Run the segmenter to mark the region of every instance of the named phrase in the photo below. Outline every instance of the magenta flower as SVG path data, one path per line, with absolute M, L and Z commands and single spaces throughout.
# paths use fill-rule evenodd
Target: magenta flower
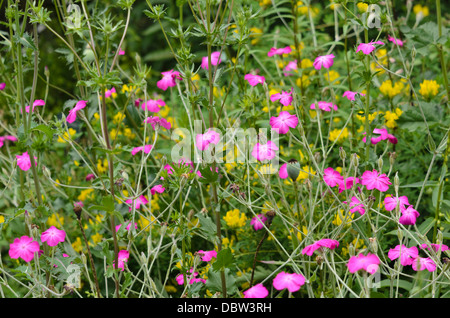
M 352 213 L 357 212 L 361 215 L 364 215 L 365 211 L 364 204 L 355 196 L 354 195 L 351 199 L 350 205 L 351 209 L 349 211 Z
M 154 100 L 151 99 L 141 104 L 141 108 L 144 110 L 146 109 L 151 112 L 159 112 L 160 108 L 166 105 L 166 104 L 162 99 Z
M 244 79 L 248 81 L 249 85 L 254 86 L 255 86 L 258 84 L 262 84 L 265 82 L 265 78 L 266 77 L 252 74 L 249 73 L 244 76 Z
M 17 164 L 21 170 L 26 171 L 28 171 L 31 167 L 31 161 L 28 152 L 25 152 L 21 155 L 16 155 L 17 160 Z M 37 167 L 37 158 L 38 157 L 34 156 L 35 160 L 35 164 Z
M 65 241 L 66 233 L 64 230 L 60 230 L 55 227 L 56 226 L 51 226 L 49 229 L 42 233 L 41 237 L 41 241 L 44 242 L 48 242 L 46 243 L 50 246 L 55 246 L 59 243 Z
M 202 254 L 202 261 L 208 262 L 212 260 L 212 258 L 217 258 L 217 251 L 214 250 L 208 251 L 199 250 L 197 253 Z
M 319 70 L 323 67 L 325 68 L 329 68 L 333 65 L 335 56 L 333 54 L 329 54 L 329 55 L 322 56 L 318 56 L 313 63 L 313 67 L 317 70 Z
M 33 103 L 33 105 L 31 110 L 33 113 L 36 106 L 43 106 L 45 105 L 45 101 L 43 100 L 35 100 Z M 30 107 L 28 104 L 25 108 L 27 113 L 29 113 L 30 109 Z
M 398 245 L 394 248 L 389 250 L 388 255 L 389 259 L 394 260 L 400 257 L 400 262 L 402 266 L 412 265 L 413 261 L 418 257 L 418 251 L 417 247 L 414 246 L 410 248 L 408 248 L 404 245 Z
M 299 121 L 296 115 L 292 115 L 287 111 L 281 111 L 278 117 L 271 116 L 270 120 L 270 124 L 273 129 L 278 129 L 278 133 L 281 134 L 286 134 L 289 130 L 289 128 L 293 128 L 297 127 Z
M 272 47 L 269 51 L 267 55 L 269 57 L 273 57 L 271 56 L 278 55 L 289 54 L 292 50 L 290 46 L 287 46 L 283 48 L 276 48 Z
M 120 250 L 118 254 L 118 268 L 120 268 L 122 272 L 123 270 L 124 272 L 125 262 L 127 262 L 129 258 L 129 256 L 130 256 L 128 251 L 126 250 Z M 113 263 L 114 268 L 116 268 L 114 262 Z
M 412 262 L 412 268 L 416 271 L 429 270 L 427 271 L 432 272 L 436 270 L 436 265 L 434 261 L 430 258 L 426 258 L 418 257 Z
M 133 156 L 137 154 L 138 152 L 142 151 L 146 154 L 148 154 L 151 150 L 153 146 L 150 144 L 147 145 L 133 148 L 131 152 L 131 153 Z
M 157 185 L 153 187 L 150 190 L 152 195 L 155 195 L 155 193 L 160 193 L 160 194 L 164 192 L 165 190 L 165 188 L 161 185 Z
M 396 197 L 391 197 L 387 196 L 384 200 L 385 208 L 387 211 L 391 211 L 394 210 L 399 204 L 400 209 L 406 209 L 406 206 L 410 205 L 410 204 L 407 197 L 406 196 Z
M 357 53 L 360 51 L 367 55 L 371 53 L 374 49 L 375 51 L 375 44 L 384 45 L 384 43 L 380 41 L 375 41 L 377 42 L 372 41 L 368 43 L 360 43 L 357 48 L 356 53 Z
M 195 277 L 198 276 L 198 272 L 194 272 L 194 273 L 190 275 L 186 275 L 186 279 L 187 277 L 189 280 L 189 284 L 198 283 L 198 282 L 202 283 L 206 283 L 206 281 L 205 279 L 197 278 Z M 184 285 L 184 280 L 183 273 L 182 275 L 181 273 L 177 275 L 175 279 L 179 285 Z M 190 270 L 190 273 L 192 273 L 192 267 Z
M 121 55 L 125 55 L 125 51 L 123 49 L 119 49 L 119 53 L 117 54 Z
M 437 252 L 438 252 L 440 248 L 440 250 L 443 251 L 449 250 L 449 247 L 447 245 L 441 244 L 435 244 L 431 243 L 431 248 L 425 243 L 421 245 L 420 246 L 421 249 L 426 249 L 431 250 L 432 247 L 434 251 Z
M 290 92 L 286 91 L 282 91 L 281 93 L 277 93 L 273 94 L 270 96 L 270 100 L 273 102 L 277 100 L 280 100 L 280 102 L 283 106 L 287 106 L 291 105 L 293 99 L 292 94 L 292 88 Z
M 116 232 L 118 232 L 122 225 L 123 224 L 119 224 L 118 226 L 117 224 L 115 228 Z M 126 230 L 130 230 L 131 226 L 131 222 L 129 220 L 127 227 L 126 225 Z M 135 229 L 139 228 L 137 227 L 137 223 L 134 223 L 135 227 Z
M 264 224 L 267 220 L 267 216 L 266 218 L 265 214 L 262 213 L 260 214 L 259 214 L 255 217 L 253 217 L 250 223 L 252 225 L 253 225 L 255 231 L 259 230 L 264 228 Z
M 153 129 L 155 130 L 157 125 L 160 126 L 161 126 L 169 130 L 172 127 L 170 122 L 169 122 L 164 118 L 160 118 L 157 116 L 149 116 L 151 117 L 147 117 L 144 121 L 144 123 L 148 123 L 151 124 Z
M 379 174 L 375 169 L 372 171 L 368 171 L 370 170 L 365 171 L 361 177 L 361 184 L 367 186 L 365 187 L 369 190 L 376 189 L 382 192 L 384 192 L 388 190 L 391 183 L 386 175 L 387 174 Z
M 381 141 L 386 139 L 393 144 L 397 144 L 398 142 L 397 138 L 391 134 L 388 134 L 387 130 L 386 128 L 378 129 L 377 128 L 373 130 L 374 135 L 375 134 L 379 134 L 380 136 L 371 138 L 371 142 L 372 144 L 376 144 Z M 363 141 L 365 144 L 366 140 L 366 137 L 363 137 Z M 365 135 L 365 131 L 363 134 Z
M 105 98 L 109 98 L 114 94 L 116 93 L 116 89 L 114 87 L 110 90 L 106 90 L 105 93 Z
M 33 238 L 26 236 L 22 236 L 19 240 L 19 238 L 14 239 L 14 242 L 10 244 L 9 255 L 12 259 L 16 259 L 21 258 L 26 262 L 30 262 L 33 258 L 35 252 L 39 252 L 39 244 L 37 241 L 33 241 Z
M 295 292 L 299 290 L 302 285 L 304 285 L 306 280 L 304 276 L 300 274 L 294 273 L 290 274 L 283 271 L 278 274 L 277 275 L 273 281 L 273 287 L 278 290 L 282 290 L 286 288 L 287 288 L 290 293 Z
M 331 187 L 336 187 L 334 186 L 341 185 L 344 181 L 344 179 L 339 172 L 335 170 L 331 167 L 324 169 L 324 173 L 323 178 L 326 184 Z
M 204 151 L 211 143 L 217 145 L 220 140 L 220 134 L 212 129 L 208 129 L 208 131 L 203 134 L 198 134 L 196 137 L 196 146 L 199 150 Z
M 170 70 L 171 71 L 161 72 L 162 76 L 163 76 L 162 79 L 157 82 L 157 87 L 165 91 L 169 87 L 175 87 L 176 85 L 176 80 L 182 80 L 182 79 L 179 72 L 178 71 Z
M 294 60 L 294 61 L 287 62 L 289 63 L 284 67 L 284 76 L 291 76 L 294 74 L 290 71 L 294 71 L 298 69 L 298 67 L 297 60 Z
M 75 107 L 70 110 L 66 120 L 68 123 L 72 123 L 76 120 L 77 116 L 77 112 L 82 109 L 86 107 L 86 105 L 87 101 L 83 100 L 81 100 L 76 103 Z
M 211 65 L 215 66 L 221 63 L 220 54 L 219 50 L 215 52 L 211 53 Z M 206 56 L 202 58 L 202 60 L 201 67 L 206 70 L 208 70 L 209 63 L 209 59 L 208 56 Z
M 1 84 L 0 82 L 0 90 L 4 90 L 5 86 L 6 88 L 6 83 L 2 82 Z
M 349 260 L 347 264 L 348 270 L 352 273 L 354 273 L 360 270 L 364 270 L 370 274 L 374 274 L 378 269 L 379 267 L 380 261 L 377 255 L 369 253 L 368 253 L 366 257 L 364 254 L 360 254 L 357 256 L 352 256 Z
M 143 195 L 140 196 L 134 200 L 134 206 L 136 209 L 140 209 L 141 205 L 144 205 L 148 203 L 148 202 L 147 198 Z M 126 201 L 127 204 L 132 204 L 133 200 L 131 199 L 127 200 Z M 132 207 L 131 208 L 130 206 L 129 211 L 132 211 Z
M 314 243 L 305 247 L 302 251 L 303 256 L 305 254 L 309 256 L 313 256 L 312 255 L 315 251 L 324 247 L 331 249 L 335 249 L 339 246 L 339 242 L 337 240 L 327 239 L 322 239 Z
M 345 91 L 343 95 L 344 98 L 345 96 L 348 100 L 353 101 L 355 101 L 355 97 L 357 93 L 358 94 L 364 96 L 365 96 L 365 94 L 351 91 Z
M 258 161 L 269 160 L 273 159 L 276 155 L 276 151 L 280 149 L 271 141 L 268 141 L 266 144 L 262 145 L 260 143 L 256 143 L 252 151 L 252 156 L 258 160 Z
M 86 175 L 86 176 L 85 180 L 88 181 L 94 180 L 96 178 L 94 174 L 90 174 Z
M 390 35 L 388 35 L 388 40 L 395 44 L 397 44 L 399 46 L 403 46 L 403 41 L 399 39 L 396 39 Z
M 344 192 L 342 191 L 350 189 L 352 188 L 354 184 L 360 183 L 360 179 L 356 177 L 347 177 L 349 178 L 345 178 L 344 182 L 340 184 L 339 185 L 339 193 Z
M 19 141 L 18 140 L 15 136 L 9 135 L 5 135 L 7 136 L 0 136 L 0 148 L 3 147 L 5 141 L 7 140 L 13 142 Z
M 285 179 L 288 178 L 287 167 L 287 163 L 286 163 L 282 165 L 279 170 L 279 176 L 281 179 Z
M 336 105 L 335 105 L 330 102 L 321 101 L 317 102 L 319 109 L 323 110 L 328 112 L 332 110 L 331 109 L 337 110 L 338 109 Z M 312 103 L 314 104 L 311 104 L 310 109 L 316 109 L 316 103 Z
M 244 298 L 263 298 L 267 297 L 269 293 L 267 289 L 260 283 L 250 288 L 243 292 L 244 296 Z
M 419 212 L 415 210 L 412 206 L 409 206 L 405 209 L 401 209 L 401 213 L 402 215 L 399 219 L 399 223 L 405 225 L 413 225 L 416 223 L 416 219 L 420 216 Z

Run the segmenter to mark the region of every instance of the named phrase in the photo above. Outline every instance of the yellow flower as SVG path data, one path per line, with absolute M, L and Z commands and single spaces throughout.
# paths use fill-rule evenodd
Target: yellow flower
M 136 86 L 129 86 L 125 84 L 125 86 L 124 84 L 121 90 L 122 93 L 126 93 L 124 92 L 130 93 L 134 91 L 135 90 L 134 94 L 135 93 L 136 93 L 140 91 L 140 88 L 136 89 Z
M 297 86 L 300 87 L 303 85 L 304 88 L 308 86 L 309 86 L 310 82 L 309 77 L 305 74 L 303 74 L 301 78 L 297 78 L 296 83 Z
M 327 75 L 327 73 L 324 73 L 325 78 L 328 80 L 328 75 L 329 73 L 329 79 L 332 84 L 339 84 L 340 82 L 341 81 L 336 81 L 340 76 L 341 75 L 337 72 L 333 70 L 329 70 Z
M 171 285 L 166 285 L 165 288 L 166 292 L 169 293 L 173 293 L 177 292 L 177 288 Z
M 103 237 L 100 233 L 96 233 L 96 234 L 92 236 L 92 240 L 94 244 L 90 244 L 92 243 L 90 241 L 89 243 L 90 246 L 94 246 L 98 244 L 103 238 Z
M 263 7 L 271 5 L 272 1 L 271 3 L 271 0 L 259 0 L 259 4 L 262 8 Z
M 192 82 L 193 81 L 197 81 L 200 80 L 200 75 L 197 73 L 191 77 Z
M 364 249 L 367 247 L 364 244 L 364 240 L 360 239 L 358 241 L 356 237 L 352 242 L 351 244 L 355 249 L 356 250 L 360 249 Z M 349 252 L 348 248 L 350 244 L 347 244 L 347 248 L 343 247 L 342 249 L 342 253 L 345 257 Z
M 369 114 L 369 121 L 372 122 L 376 117 L 379 113 L 380 112 L 375 112 L 371 114 Z M 364 123 L 365 123 L 366 117 L 361 114 L 357 114 L 356 117 L 361 121 Z
M 390 98 L 392 98 L 397 95 L 401 93 L 404 88 L 404 84 L 401 82 L 396 82 L 393 86 L 391 80 L 386 80 L 381 84 L 380 89 L 381 93 L 386 96 Z
M 402 110 L 399 108 L 397 108 L 393 111 L 395 112 L 387 111 L 386 111 L 384 116 L 385 120 L 385 125 L 389 128 L 395 128 L 397 125 L 396 121 L 400 116 L 402 114 Z
M 89 198 L 89 199 L 93 198 L 92 193 L 95 190 L 91 188 L 89 189 L 82 190 L 80 194 L 77 199 L 81 201 L 84 201 Z
M 307 228 L 304 226 L 302 226 L 302 229 L 298 229 L 298 228 L 295 230 L 296 236 L 299 242 L 300 241 L 302 240 L 302 235 L 304 235 L 306 236 L 308 232 Z M 293 230 L 291 227 L 290 232 L 292 234 L 288 235 L 288 239 L 291 240 L 292 240 L 292 235 L 294 232 L 294 228 Z
M 5 219 L 3 215 L 0 215 L 0 224 L 5 222 Z
M 354 213 L 348 212 L 348 214 L 346 215 L 344 215 L 344 210 L 341 209 L 340 212 L 336 213 L 334 220 L 331 222 L 335 225 L 338 226 L 344 223 L 344 225 L 348 226 L 350 221 L 354 218 Z
M 427 6 L 423 6 L 420 4 L 416 4 L 413 8 L 413 12 L 417 15 L 422 14 L 423 18 L 424 17 L 429 15 L 429 8 Z
M 101 174 L 107 171 L 108 166 L 108 162 L 106 158 L 105 160 L 104 158 L 103 163 L 101 159 L 98 159 L 97 166 L 97 168 L 100 174 Z
M 250 34 L 250 38 L 252 38 L 251 43 L 253 45 L 257 44 L 259 41 L 259 39 L 263 33 L 263 30 L 259 28 L 255 27 L 251 27 L 253 28 L 250 28 L 251 33 Z
M 125 115 L 123 113 L 119 112 L 113 117 L 113 123 L 117 125 L 123 121 L 125 119 Z
M 59 136 L 57 142 L 62 143 L 66 143 L 66 140 L 70 140 L 76 134 L 76 130 L 72 128 L 69 128 L 67 133 L 67 130 L 63 135 L 63 137 Z
M 424 98 L 428 99 L 437 95 L 438 94 L 438 90 L 440 86 L 435 80 L 425 80 L 421 83 L 420 84 L 420 88 L 419 92 Z
M 134 134 L 130 128 L 126 127 L 127 128 L 124 128 L 123 132 L 124 136 L 125 136 L 130 139 L 134 139 L 136 135 Z
M 49 226 L 53 226 L 58 227 L 61 225 L 64 225 L 64 217 L 59 215 L 59 213 L 54 213 L 47 219 L 47 223 Z M 59 223 L 58 221 L 59 219 Z
M 240 212 L 238 209 L 234 209 L 227 212 L 225 217 L 223 217 L 223 218 L 226 222 L 228 226 L 233 227 L 240 227 L 244 226 L 247 220 L 247 218 L 245 214 Z
M 368 8 L 368 4 L 367 3 L 359 2 L 357 3 L 357 7 L 360 13 L 362 13 L 366 12 Z
M 226 249 L 228 248 L 230 249 L 232 253 L 234 253 L 234 249 L 232 247 L 234 240 L 233 236 L 231 239 L 231 240 L 228 238 L 226 237 L 222 239 L 222 248 Z
M 329 140 L 333 142 L 336 140 L 338 140 L 338 142 L 341 142 L 349 136 L 349 131 L 347 127 L 343 128 L 345 129 L 339 129 L 337 128 L 331 131 L 330 132 Z
M 297 3 L 298 13 L 302 14 L 303 15 L 309 15 L 309 13 L 310 9 L 311 9 L 311 15 L 313 18 L 319 13 L 319 9 L 317 8 L 316 7 L 310 8 L 306 5 L 301 1 L 298 1 Z
M 80 237 L 77 237 L 75 242 L 72 243 L 72 246 L 75 251 L 79 253 L 82 251 L 83 247 L 82 248 L 82 243 Z

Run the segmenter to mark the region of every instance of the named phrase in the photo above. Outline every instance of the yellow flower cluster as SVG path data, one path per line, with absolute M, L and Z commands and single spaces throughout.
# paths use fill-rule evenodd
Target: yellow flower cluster
M 222 218 L 226 221 L 227 225 L 234 228 L 244 226 L 247 220 L 247 218 L 245 214 L 240 212 L 238 209 L 234 209 L 227 212 L 225 217 Z
M 381 84 L 380 89 L 381 93 L 385 96 L 391 98 L 392 98 L 397 95 L 398 95 L 403 91 L 405 87 L 403 83 L 399 81 L 400 82 L 396 82 L 393 84 L 391 80 L 386 80 Z
M 298 13 L 302 15 L 309 15 L 309 10 L 311 13 L 311 15 L 313 18 L 317 16 L 320 11 L 319 8 L 315 7 L 309 7 L 301 1 L 298 1 L 297 3 Z
M 391 128 L 391 129 L 396 127 L 397 125 L 396 120 L 401 116 L 403 112 L 400 108 L 396 108 L 393 112 L 389 111 L 386 111 L 384 115 L 385 123 L 386 127 Z
M 94 189 L 91 188 L 89 189 L 82 190 L 80 194 L 77 198 L 80 201 L 84 201 L 89 198 L 89 199 L 93 198 L 93 195 Z
M 368 8 L 368 4 L 367 3 L 359 2 L 357 3 L 357 7 L 360 13 L 362 13 L 366 12 Z
M 354 213 L 348 212 L 348 214 L 346 215 L 344 214 L 344 210 L 341 209 L 340 211 L 336 213 L 334 220 L 332 222 L 334 225 L 339 226 L 343 223 L 347 226 L 350 225 L 350 221 L 354 218 Z
M 329 140 L 333 142 L 337 140 L 338 142 L 342 142 L 344 140 L 349 137 L 349 131 L 347 127 L 343 128 L 345 129 L 339 129 L 337 128 L 331 131 L 330 132 Z
M 434 80 L 425 80 L 421 83 L 420 84 L 420 88 L 419 92 L 424 98 L 428 99 L 433 97 L 437 95 L 440 85 Z
M 424 17 L 429 15 L 429 8 L 427 6 L 423 6 L 420 4 L 415 4 L 413 8 L 413 12 L 417 15 L 422 14 L 423 18 Z
M 70 140 L 76 134 L 76 130 L 72 128 L 69 128 L 68 131 L 63 134 L 63 137 L 59 136 L 57 142 L 62 143 L 66 143 L 66 140 Z

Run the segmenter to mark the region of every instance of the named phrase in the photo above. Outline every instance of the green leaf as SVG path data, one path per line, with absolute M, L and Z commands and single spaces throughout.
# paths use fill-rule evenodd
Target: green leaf
M 234 256 L 229 248 L 221 250 L 217 255 L 217 259 L 213 264 L 213 271 L 218 271 L 227 268 L 231 267 L 235 262 Z
M 222 286 L 221 273 L 210 269 L 208 272 L 208 278 L 206 282 L 206 288 L 213 293 L 218 292 L 222 292 Z M 230 269 L 226 268 L 224 272 L 225 276 L 225 280 L 227 292 L 227 294 L 231 295 L 235 294 L 238 290 L 235 279 L 230 273 Z

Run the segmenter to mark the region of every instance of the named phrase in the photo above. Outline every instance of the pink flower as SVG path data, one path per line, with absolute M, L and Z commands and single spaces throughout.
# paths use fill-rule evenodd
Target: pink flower
M 181 80 L 180 74 L 178 71 L 170 70 L 171 71 L 162 72 L 162 79 L 157 82 L 157 87 L 165 91 L 168 87 L 172 87 L 176 86 L 176 80 Z
M 217 258 L 217 251 L 214 250 L 208 251 L 199 250 L 197 253 L 202 254 L 202 261 L 208 262 L 212 260 L 212 258 Z
M 90 181 L 96 178 L 94 174 L 87 174 L 85 179 L 86 181 Z
M 159 112 L 161 105 L 161 107 L 166 105 L 166 104 L 162 99 L 154 100 L 151 99 L 141 104 L 141 108 L 144 110 L 146 109 L 151 112 Z
M 332 54 L 328 54 L 330 55 L 318 56 L 313 63 L 313 67 L 317 70 L 319 70 L 323 67 L 325 68 L 329 68 L 333 65 L 335 56 Z
M 9 255 L 12 259 L 16 259 L 21 258 L 26 262 L 30 262 L 33 258 L 35 252 L 39 252 L 39 244 L 37 241 L 33 241 L 33 238 L 26 236 L 22 236 L 19 240 L 19 238 L 14 239 L 14 242 L 10 244 Z
M 441 244 L 434 244 L 432 243 L 430 244 L 434 251 L 437 252 L 438 252 L 440 248 L 440 250 L 443 251 L 449 250 L 449 247 L 447 245 Z M 430 250 L 430 247 L 425 243 L 421 245 L 420 246 L 421 249 L 426 249 Z
M 265 227 L 264 226 L 263 224 L 267 221 L 267 216 L 266 218 L 265 214 L 260 214 L 255 217 L 253 217 L 250 223 L 252 225 L 253 225 L 255 231 L 259 230 Z
M 361 215 L 364 215 L 365 211 L 364 204 L 355 196 L 354 195 L 351 199 L 350 205 L 351 209 L 349 211 L 352 213 L 357 212 Z
M 17 160 L 17 164 L 21 170 L 26 171 L 28 171 L 31 167 L 31 161 L 28 152 L 25 152 L 21 155 L 16 155 Z M 38 157 L 34 156 L 35 160 L 35 164 L 37 167 L 37 158 Z
M 420 216 L 419 212 L 415 210 L 412 206 L 409 206 L 405 209 L 401 209 L 401 213 L 402 215 L 399 219 L 399 223 L 405 225 L 413 225 L 416 223 L 416 219 Z
M 211 53 L 211 65 L 215 66 L 221 63 L 220 54 L 219 50 L 215 52 Z M 209 60 L 208 56 L 206 56 L 202 58 L 202 60 L 201 67 L 206 70 L 208 69 L 209 64 Z
M 349 260 L 347 264 L 348 270 L 352 273 L 354 273 L 360 270 L 364 270 L 369 273 L 373 274 L 377 271 L 379 267 L 380 261 L 377 255 L 369 253 L 368 252 L 367 256 L 360 254 L 357 256 L 352 256 Z
M 140 209 L 142 203 L 143 206 L 144 205 L 148 203 L 148 202 L 147 198 L 143 195 L 140 196 L 134 200 L 134 205 L 136 209 Z M 127 200 L 126 201 L 127 204 L 132 204 L 133 200 L 131 199 Z M 132 207 L 131 208 L 130 206 L 129 211 L 132 211 Z
M 217 145 L 220 140 L 220 134 L 214 130 L 208 129 L 208 131 L 204 134 L 198 134 L 196 137 L 196 146 L 199 150 L 204 151 L 211 143 Z
M 290 71 L 294 71 L 298 69 L 297 60 L 293 60 L 295 61 L 291 61 L 285 66 L 284 71 L 284 76 L 291 76 L 294 74 Z
M 186 275 L 186 279 L 187 277 L 189 280 L 189 284 L 198 283 L 198 282 L 202 283 L 206 283 L 206 281 L 205 279 L 197 278 L 195 277 L 199 275 L 197 274 L 199 273 L 195 272 L 191 275 Z M 183 273 L 182 275 L 181 273 L 177 275 L 176 280 L 179 285 L 183 285 L 184 284 L 184 280 Z M 192 267 L 190 270 L 190 273 L 192 273 Z
M 122 272 L 123 271 L 124 271 L 125 262 L 127 262 L 130 256 L 128 251 L 126 250 L 120 250 L 118 254 L 118 268 L 120 268 Z M 113 265 L 115 269 L 115 265 L 113 261 Z
M 335 249 L 339 246 L 339 242 L 337 240 L 327 239 L 322 239 L 314 243 L 305 247 L 302 251 L 303 256 L 305 254 L 309 256 L 313 256 L 312 255 L 315 251 L 324 247 L 331 249 Z
M 436 270 L 436 265 L 434 261 L 430 258 L 426 258 L 418 257 L 412 262 L 412 268 L 416 271 L 429 270 L 427 271 L 432 272 Z
M 34 112 L 35 107 L 38 106 L 43 106 L 45 105 L 45 101 L 43 100 L 35 100 L 33 103 L 32 110 L 30 111 Z M 25 108 L 26 108 L 26 112 L 29 113 L 30 109 L 30 106 L 27 105 Z
M 161 185 L 157 185 L 153 187 L 150 190 L 152 195 L 155 195 L 155 193 L 160 193 L 160 194 L 164 192 L 165 190 L 165 188 Z
M 122 225 L 123 224 L 120 224 L 115 227 L 116 232 L 118 232 Z M 131 226 L 131 222 L 128 222 L 128 226 L 127 224 L 126 230 L 130 230 Z M 135 227 L 135 229 L 139 228 L 137 227 L 137 223 L 134 223 Z
M 114 87 L 110 90 L 106 90 L 105 93 L 105 98 L 109 98 L 110 97 L 115 93 L 116 93 L 116 89 Z
M 286 163 L 282 165 L 279 170 L 279 176 L 281 179 L 285 179 L 288 178 L 287 167 L 287 163 Z
M 123 49 L 119 49 L 119 53 L 117 54 L 121 55 L 125 55 L 125 51 Z
M 407 197 L 406 196 L 396 197 L 391 197 L 387 196 L 384 200 L 385 208 L 387 211 L 391 211 L 395 209 L 397 206 L 398 203 L 400 208 L 401 209 L 405 209 L 407 205 L 410 205 Z
M 384 43 L 380 41 L 375 41 L 377 42 L 372 41 L 368 43 L 360 43 L 357 48 L 356 53 L 357 53 L 360 51 L 367 55 L 371 53 L 374 49 L 375 51 L 375 45 L 373 44 L 377 44 L 384 45 Z
M 137 154 L 138 152 L 142 151 L 147 154 L 150 152 L 153 146 L 150 144 L 148 145 L 142 146 L 133 148 L 131 152 L 131 153 L 133 156 Z
M 353 101 L 355 100 L 355 95 L 358 94 L 364 96 L 365 96 L 365 94 L 356 92 L 349 91 L 345 91 L 343 95 L 344 98 L 345 96 L 348 100 Z
M 402 266 L 412 265 L 413 261 L 418 257 L 418 251 L 417 247 L 414 246 L 410 248 L 408 248 L 404 245 L 398 245 L 394 248 L 389 250 L 388 255 L 389 259 L 394 260 L 400 257 L 400 262 Z
M 336 105 L 335 105 L 330 102 L 321 101 L 317 102 L 319 109 L 323 110 L 328 112 L 332 110 L 331 109 L 337 110 L 338 109 Z M 310 109 L 316 109 L 316 103 L 312 103 L 314 104 L 311 104 Z
M 244 77 L 244 79 L 248 81 L 249 85 L 254 86 L 255 86 L 258 84 L 263 84 L 265 81 L 265 77 L 263 76 L 256 75 L 250 74 L 246 74 Z
M 397 44 L 399 46 L 403 46 L 403 41 L 399 39 L 396 39 L 390 35 L 388 35 L 388 40 L 395 44 Z
M 243 292 L 244 296 L 244 298 L 263 298 L 267 297 L 269 293 L 267 289 L 260 283 L 250 288 Z
M 273 129 L 278 129 L 278 133 L 281 134 L 286 134 L 289 130 L 289 128 L 293 128 L 297 127 L 299 121 L 296 115 L 292 115 L 287 111 L 281 111 L 278 117 L 271 116 L 270 120 L 270 124 Z
M 157 125 L 160 126 L 161 126 L 167 129 L 171 129 L 171 123 L 169 122 L 164 118 L 160 118 L 157 116 L 149 116 L 151 117 L 147 117 L 144 121 L 144 123 L 148 123 L 151 124 L 153 129 L 155 129 Z
M 376 144 L 382 140 L 386 140 L 386 139 L 393 144 L 397 144 L 398 141 L 396 137 L 391 134 L 388 134 L 387 130 L 386 128 L 378 129 L 377 128 L 373 130 L 374 135 L 375 134 L 380 134 L 380 136 L 371 138 L 371 142 L 372 144 Z M 366 137 L 363 137 L 363 141 L 365 144 L 366 140 Z M 365 131 L 363 134 L 365 135 Z
M 372 171 L 368 171 L 370 170 L 365 171 L 361 177 L 361 184 L 366 186 L 367 190 L 377 189 L 382 192 L 384 192 L 388 190 L 391 183 L 385 173 L 380 175 L 378 173 L 375 169 Z
M 287 288 L 290 293 L 295 292 L 299 290 L 301 286 L 305 284 L 305 278 L 303 275 L 295 273 L 290 274 L 283 271 L 278 274 L 277 275 L 273 281 L 273 287 L 278 290 L 282 290 L 286 288 Z
M 276 155 L 276 151 L 280 149 L 271 141 L 268 141 L 266 144 L 262 145 L 260 143 L 256 143 L 252 151 L 252 156 L 258 160 L 258 161 L 269 160 L 273 159 Z
M 344 192 L 342 191 L 350 189 L 352 188 L 354 184 L 360 183 L 360 179 L 356 177 L 347 177 L 349 178 L 345 178 L 344 182 L 340 184 L 339 185 L 339 193 Z
M 291 105 L 293 99 L 292 94 L 292 88 L 290 92 L 286 91 L 282 91 L 281 93 L 277 93 L 273 94 L 270 96 L 270 100 L 273 102 L 277 100 L 280 100 L 280 102 L 283 106 L 287 106 Z
M 1 84 L 0 82 L 0 90 L 4 90 L 5 86 L 6 88 L 6 83 L 2 82 Z
M 283 48 L 276 48 L 272 47 L 269 51 L 267 55 L 269 57 L 273 57 L 271 56 L 278 55 L 289 54 L 292 50 L 290 46 L 287 46 Z
M 12 142 L 15 142 L 19 140 L 14 136 L 10 135 L 5 135 L 7 136 L 0 136 L 0 148 L 3 147 L 5 141 L 8 140 Z
M 324 169 L 324 174 L 323 178 L 326 184 L 331 187 L 334 187 L 343 183 L 344 181 L 344 179 L 339 172 L 335 170 L 331 167 Z
M 72 123 L 76 120 L 77 116 L 77 112 L 82 109 L 86 107 L 86 105 L 87 101 L 83 100 L 81 100 L 76 103 L 75 107 L 70 110 L 66 120 L 68 123 Z
M 41 237 L 41 241 L 44 242 L 48 242 L 46 243 L 50 246 L 55 246 L 59 243 L 65 241 L 66 233 L 64 230 L 60 230 L 55 227 L 56 226 L 51 226 L 49 229 L 42 233 Z

